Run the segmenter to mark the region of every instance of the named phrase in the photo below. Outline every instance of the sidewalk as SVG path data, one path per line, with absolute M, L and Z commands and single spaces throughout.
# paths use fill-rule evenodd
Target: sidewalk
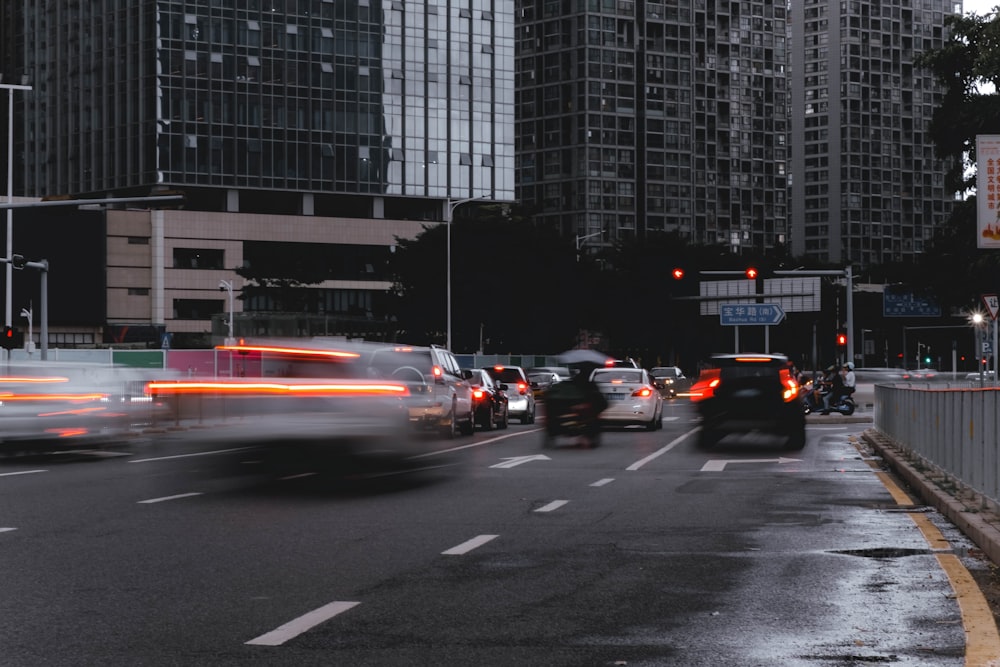
M 1000 510 L 995 502 L 978 493 L 935 465 L 914 454 L 898 448 L 887 438 L 872 428 L 866 430 L 862 435 L 863 440 L 882 458 L 886 465 L 907 484 L 918 499 L 941 513 L 979 547 L 993 563 L 1000 563 Z

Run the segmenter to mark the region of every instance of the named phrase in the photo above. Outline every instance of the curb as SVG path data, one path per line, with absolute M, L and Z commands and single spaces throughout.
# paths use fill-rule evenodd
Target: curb
M 977 545 L 993 563 L 1000 563 L 1000 519 L 992 502 L 958 480 L 923 459 L 909 460 L 905 452 L 894 445 L 891 440 L 873 429 L 868 429 L 861 436 L 906 484 L 915 492 L 921 501 L 935 508 Z M 933 478 L 944 479 L 950 488 L 945 490 Z M 915 462 L 930 475 L 913 466 Z

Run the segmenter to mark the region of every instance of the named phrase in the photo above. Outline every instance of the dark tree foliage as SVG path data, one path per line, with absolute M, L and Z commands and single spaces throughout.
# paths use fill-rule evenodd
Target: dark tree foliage
M 955 157 L 965 154 L 974 163 L 976 159 L 975 147 L 976 135 L 1000 133 L 1000 96 L 997 91 L 1000 80 L 1000 15 L 993 13 L 985 16 L 949 17 L 950 40 L 942 49 L 927 52 L 917 59 L 918 64 L 930 70 L 946 90 L 942 103 L 935 111 L 931 124 L 931 133 L 938 155 Z M 978 249 L 976 231 L 976 198 L 972 197 L 955 207 L 947 225 L 937 231 L 911 275 L 905 277 L 918 289 L 924 289 L 935 294 L 946 309 L 965 308 L 977 302 L 980 294 L 996 290 L 1000 264 L 997 251 Z M 961 160 L 956 158 L 954 170 L 948 176 L 948 187 L 956 191 L 965 191 L 976 186 L 976 171 L 965 171 Z
M 318 284 L 329 278 L 329 260 L 324 256 L 323 247 L 310 244 L 298 243 L 294 244 L 271 244 L 271 251 L 259 260 L 235 270 L 246 282 L 238 298 L 247 300 L 257 296 L 268 296 L 274 304 L 274 310 L 282 312 L 316 312 L 312 305 L 312 291 L 309 286 Z
M 554 230 L 536 226 L 515 208 L 498 205 L 468 205 L 456 210 L 451 229 L 452 346 L 456 352 L 467 353 L 481 348 L 484 353 L 519 353 L 528 350 L 560 350 L 572 347 L 583 316 L 581 307 L 587 287 L 578 270 L 573 247 Z M 389 261 L 393 280 L 393 306 L 400 322 L 400 339 L 415 344 L 446 343 L 447 276 L 447 225 L 428 226 L 414 239 L 398 239 L 397 249 Z

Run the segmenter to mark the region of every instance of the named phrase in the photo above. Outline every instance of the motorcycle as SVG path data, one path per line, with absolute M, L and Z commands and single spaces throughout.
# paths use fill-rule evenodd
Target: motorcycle
M 812 381 L 805 383 L 806 391 L 802 400 L 804 413 L 806 415 L 816 412 L 821 413 L 828 408 L 824 408 L 823 399 L 829 392 L 829 387 L 821 387 L 819 392 L 812 391 Z M 845 416 L 851 416 L 855 411 L 857 406 L 853 398 L 854 388 L 850 388 L 846 393 L 842 395 L 836 400 L 831 402 L 828 409 L 830 413 L 836 412 Z

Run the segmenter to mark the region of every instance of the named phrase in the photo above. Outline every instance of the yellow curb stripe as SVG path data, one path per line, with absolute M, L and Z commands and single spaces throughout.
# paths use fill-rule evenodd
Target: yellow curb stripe
M 1000 667 L 1000 635 L 990 607 L 977 583 L 959 558 L 955 554 L 937 553 L 936 559 L 948 578 L 956 597 L 966 637 L 965 666 L 970 667 Z M 910 517 L 930 547 L 936 551 L 944 551 L 953 548 L 940 531 L 926 515 L 910 513 Z M 916 504 L 888 473 L 876 471 L 876 475 L 900 507 L 912 507 Z M 870 466 L 877 468 L 874 462 L 869 461 Z M 858 442 L 853 442 L 854 446 L 860 449 Z
M 965 665 L 972 667 L 980 667 L 1000 664 L 1000 640 L 990 607 L 974 579 L 957 556 L 950 554 L 937 554 L 937 560 L 947 575 L 957 598 L 966 635 Z

